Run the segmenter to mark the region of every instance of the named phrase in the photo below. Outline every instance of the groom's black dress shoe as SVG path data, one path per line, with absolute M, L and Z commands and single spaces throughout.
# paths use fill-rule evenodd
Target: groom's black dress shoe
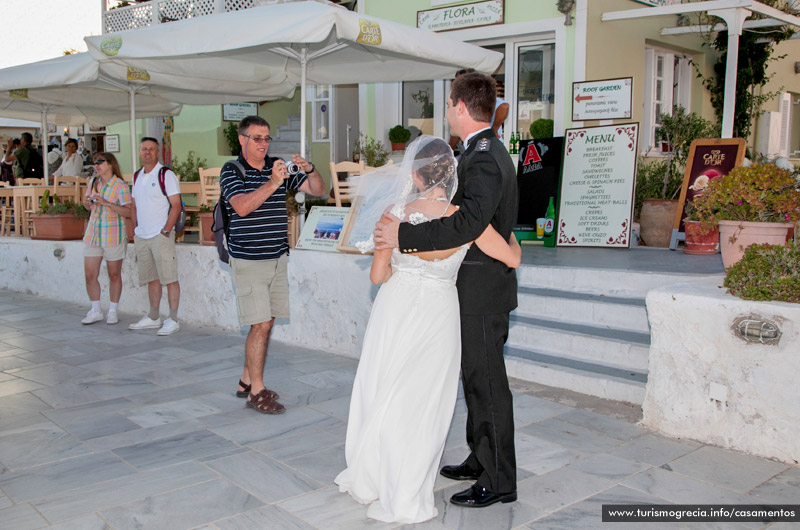
M 489 506 L 498 502 L 505 503 L 517 501 L 517 491 L 504 494 L 496 494 L 477 484 L 473 484 L 469 489 L 455 494 L 451 497 L 450 502 L 455 505 L 467 507 L 484 507 Z
M 451 465 L 449 466 L 443 466 L 440 471 L 440 474 L 445 477 L 454 480 L 476 480 L 480 477 L 481 473 L 470 468 L 465 461 L 461 464 L 456 466 Z

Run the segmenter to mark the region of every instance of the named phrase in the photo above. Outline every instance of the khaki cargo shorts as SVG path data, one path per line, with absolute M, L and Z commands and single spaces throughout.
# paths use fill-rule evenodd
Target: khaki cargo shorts
M 147 240 L 134 235 L 135 253 L 138 265 L 138 271 L 140 286 L 153 281 L 159 281 L 164 286 L 178 281 L 177 263 L 175 247 L 175 234 L 173 230 L 168 238 L 161 234 Z
M 288 278 L 287 273 L 288 256 L 285 252 L 278 260 L 256 261 L 230 258 L 230 264 L 237 302 L 240 325 L 244 326 L 268 322 L 274 317 L 279 318 L 289 318 Z

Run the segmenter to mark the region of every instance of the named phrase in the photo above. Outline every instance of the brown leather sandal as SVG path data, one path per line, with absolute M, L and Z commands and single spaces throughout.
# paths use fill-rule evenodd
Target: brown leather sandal
M 285 407 L 276 401 L 269 394 L 266 388 L 255 395 L 250 394 L 247 399 L 247 407 L 253 408 L 257 411 L 264 414 L 280 414 L 285 412 Z
M 246 398 L 250 395 L 251 385 L 249 384 L 245 384 L 240 378 L 239 382 L 239 386 L 243 388 L 240 392 L 237 387 L 236 396 L 240 398 Z M 272 399 L 277 399 L 280 397 L 277 393 L 270 389 L 266 389 L 268 394 L 270 395 Z

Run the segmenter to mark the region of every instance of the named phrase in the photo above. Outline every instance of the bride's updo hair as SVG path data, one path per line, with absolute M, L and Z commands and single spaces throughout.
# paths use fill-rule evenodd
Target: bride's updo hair
M 455 166 L 451 148 L 444 140 L 437 138 L 430 141 L 417 152 L 415 160 L 425 164 L 417 167 L 416 172 L 422 180 L 426 189 L 446 182 L 455 174 Z

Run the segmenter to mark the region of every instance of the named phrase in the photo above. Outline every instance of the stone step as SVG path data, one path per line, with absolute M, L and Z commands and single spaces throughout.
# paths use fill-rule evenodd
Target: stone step
M 682 283 L 700 280 L 707 275 L 689 274 L 669 274 L 644 271 L 589 268 L 583 268 L 548 266 L 522 265 L 517 272 L 519 286 L 538 288 L 562 288 L 567 287 L 570 291 L 616 297 L 644 299 L 648 291 L 655 288 L 676 283 Z
M 624 370 L 568 357 L 563 355 L 554 355 L 546 353 L 506 346 L 505 351 L 505 362 L 508 376 L 557 388 L 562 388 L 588 395 L 640 405 L 644 400 L 647 377 L 645 373 L 629 370 Z
M 299 129 L 285 129 L 282 127 L 278 127 L 278 132 L 275 136 L 274 142 L 278 141 L 283 142 L 296 142 L 299 144 L 301 135 Z
M 546 319 L 535 316 L 521 314 L 516 310 L 511 316 L 508 345 L 527 350 L 535 349 L 606 366 L 647 372 L 650 338 L 649 334 L 635 331 L 622 330 L 564 321 Z
M 555 289 L 522 286 L 518 288 L 518 314 L 537 315 L 560 321 L 566 321 L 616 329 L 649 333 L 649 326 L 644 298 L 620 297 Z

